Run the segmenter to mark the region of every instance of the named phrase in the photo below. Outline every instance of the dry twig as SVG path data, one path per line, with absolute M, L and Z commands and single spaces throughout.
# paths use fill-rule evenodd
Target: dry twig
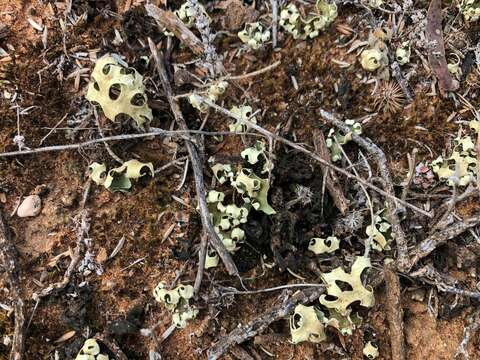
M 420 279 L 422 281 L 428 284 L 436 286 L 439 291 L 445 292 L 465 297 L 474 298 L 472 299 L 480 300 L 480 292 L 463 289 L 455 286 L 458 282 L 457 280 L 445 274 L 442 274 L 438 271 L 431 265 L 426 265 L 421 268 L 415 271 L 410 273 L 409 276 Z
M 443 97 L 446 91 L 454 91 L 458 88 L 459 84 L 450 74 L 447 65 L 444 43 L 442 25 L 442 0 L 431 0 L 427 15 L 426 37 L 428 42 L 433 45 L 428 54 L 429 62 L 438 79 L 440 92 Z
M 472 337 L 480 328 L 480 310 L 477 310 L 469 319 L 470 323 L 464 330 L 464 335 L 455 355 L 455 358 L 462 355 L 465 360 L 469 360 L 468 345 L 470 342 Z
M 146 4 L 145 8 L 149 16 L 151 16 L 157 23 L 161 29 L 167 28 L 166 29 L 174 34 L 177 38 L 194 52 L 198 56 L 203 56 L 205 49 L 201 40 L 172 12 L 163 10 L 152 4 Z
M 205 98 L 201 97 L 202 101 L 214 109 L 246 125 L 261 134 L 267 137 L 283 143 L 294 149 L 295 149 L 305 154 L 336 172 L 345 176 L 349 179 L 354 179 L 365 186 L 386 197 L 386 198 L 405 206 L 408 207 L 418 213 L 431 218 L 432 214 L 396 197 L 392 194 L 385 191 L 365 180 L 341 168 L 326 161 L 319 156 L 306 149 L 300 145 L 285 138 L 275 134 L 265 129 L 260 126 L 249 121 L 214 103 Z
M 458 222 L 443 230 L 434 233 L 425 239 L 419 244 L 415 248 L 414 250 L 410 252 L 410 262 L 405 270 L 409 270 L 421 259 L 427 256 L 439 246 L 443 244 L 447 241 L 456 237 L 464 232 L 469 229 L 480 224 L 480 217 L 475 217 Z
M 418 150 L 417 148 L 413 148 L 412 154 L 407 153 L 408 161 L 408 166 L 409 168 L 406 180 L 402 183 L 403 187 L 401 198 L 402 200 L 406 200 L 410 186 L 413 180 L 415 175 L 415 171 L 416 157 Z
M 348 209 L 349 203 L 344 194 L 338 178 L 335 173 L 331 172 L 329 168 L 324 165 L 320 165 L 324 178 L 325 184 L 337 208 L 338 208 L 342 215 L 345 215 Z M 314 146 L 316 151 L 322 159 L 331 164 L 330 155 L 323 132 L 319 130 L 316 130 L 313 135 Z
M 121 164 L 125 163 L 124 162 L 118 155 L 117 156 L 113 150 L 112 150 L 107 141 L 104 141 L 104 144 L 107 151 L 112 158 L 117 162 Z M 105 136 L 103 130 L 101 126 L 99 117 L 96 109 L 95 107 L 93 113 L 94 111 L 95 122 L 97 126 L 99 134 L 100 134 L 101 138 L 105 138 Z
M 186 139 L 190 139 L 189 134 L 196 134 L 210 136 L 217 136 L 222 135 L 227 136 L 250 135 L 255 135 L 248 133 L 237 133 L 228 131 L 212 132 L 197 130 L 165 130 L 156 128 L 151 131 L 152 132 L 136 134 L 125 134 L 96 139 L 74 144 L 50 146 L 33 149 L 0 153 L 0 158 L 13 157 L 15 156 L 28 155 L 46 152 L 52 152 L 70 150 L 74 150 L 100 143 L 122 140 L 129 140 L 149 137 L 164 136 L 169 136 Z
M 233 330 L 226 336 L 221 339 L 212 347 L 208 351 L 208 360 L 215 360 L 220 358 L 232 346 L 240 344 L 262 332 L 272 323 L 285 317 L 290 315 L 294 309 L 296 305 L 309 303 L 315 301 L 324 292 L 324 288 L 317 288 L 315 289 L 300 291 L 289 297 L 285 293 L 280 296 L 282 300 L 282 304 L 276 306 L 271 308 L 257 318 L 244 325 L 240 325 Z
M 384 276 L 386 287 L 386 300 L 387 318 L 389 323 L 391 351 L 391 360 L 405 360 L 406 356 L 404 332 L 403 311 L 401 304 L 401 289 L 398 275 L 395 271 L 394 267 L 390 265 L 384 265 Z
M 205 194 L 205 186 L 203 176 L 202 164 L 196 147 L 191 140 L 186 140 L 186 144 L 193 170 L 200 214 L 204 231 L 208 234 L 210 242 L 222 260 L 229 274 L 239 276 L 236 266 L 221 240 L 218 236 L 213 227 L 207 205 Z M 155 62 L 156 68 L 176 121 L 178 125 L 182 130 L 187 131 L 188 129 L 177 101 L 173 95 L 170 83 L 168 79 L 164 63 L 160 58 L 158 51 L 153 41 L 149 38 L 149 44 L 151 52 Z
M 20 268 L 17 257 L 18 255 L 9 231 L 0 211 L 0 257 L 1 263 L 4 268 L 10 288 L 9 292 L 14 306 L 15 321 L 14 326 L 14 332 L 11 350 L 9 360 L 20 360 L 24 358 L 24 332 L 25 328 L 24 303 L 21 294 L 20 272 Z
M 103 333 L 96 336 L 94 337 L 99 340 L 103 343 L 113 352 L 115 356 L 115 360 L 128 360 L 127 356 L 124 353 L 113 339 L 110 338 L 107 334 Z
M 352 134 L 353 141 L 363 148 L 376 160 L 377 166 L 383 180 L 386 193 L 390 195 L 387 198 L 387 217 L 392 227 L 392 230 L 395 235 L 398 255 L 397 258 L 397 265 L 400 271 L 404 271 L 407 267 L 409 263 L 408 252 L 408 245 L 406 236 L 402 227 L 397 213 L 398 209 L 397 202 L 405 206 L 403 201 L 396 198 L 392 180 L 390 174 L 386 157 L 382 150 L 370 140 L 355 134 Z M 323 119 L 346 133 L 351 132 L 347 125 L 331 113 L 325 111 L 320 108 L 320 114 Z
M 278 26 L 278 0 L 271 0 L 272 14 L 272 47 L 274 50 L 277 46 Z
M 197 295 L 200 289 L 201 284 L 205 268 L 205 264 L 208 247 L 208 236 L 204 233 L 201 237 L 200 249 L 199 254 L 199 263 L 197 272 L 194 285 L 194 294 L 196 294 Z

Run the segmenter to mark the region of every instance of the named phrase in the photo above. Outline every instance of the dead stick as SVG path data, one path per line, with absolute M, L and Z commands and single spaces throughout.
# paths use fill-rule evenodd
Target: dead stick
M 222 260 L 229 274 L 239 276 L 237 268 L 230 255 L 226 249 L 223 243 L 218 236 L 213 227 L 205 196 L 205 186 L 203 176 L 202 164 L 196 148 L 192 141 L 188 140 L 185 143 L 187 148 L 194 172 L 195 184 L 197 195 L 199 208 L 202 224 L 209 237 L 210 242 Z M 153 41 L 148 38 L 150 49 L 155 61 L 156 69 L 158 73 L 168 100 L 176 121 L 179 127 L 184 130 L 188 130 L 186 123 L 184 119 L 177 101 L 174 97 L 172 91 L 167 75 L 163 60 L 160 60 L 159 53 Z
M 95 337 L 103 343 L 113 352 L 115 356 L 115 360 L 128 360 L 127 356 L 124 353 L 113 339 L 112 339 L 105 333 L 103 333 L 96 336 Z
M 14 305 L 15 320 L 12 346 L 9 359 L 12 360 L 20 360 L 24 358 L 24 345 L 25 341 L 24 334 L 25 324 L 24 309 L 24 305 L 21 293 L 20 272 L 20 268 L 17 257 L 18 255 L 16 250 L 8 228 L 4 221 L 2 213 L 0 211 L 0 259 L 5 271 L 10 288 L 10 293 L 12 301 Z
M 397 266 L 400 271 L 405 271 L 408 267 L 409 263 L 407 238 L 401 225 L 400 220 L 397 214 L 397 203 L 405 205 L 404 201 L 399 199 L 395 198 L 395 193 L 388 166 L 387 160 L 383 151 L 375 144 L 370 140 L 355 134 L 352 134 L 352 138 L 355 143 L 366 150 L 371 155 L 376 159 L 378 169 L 384 182 L 385 190 L 390 196 L 387 197 L 387 217 L 392 227 L 393 233 L 394 231 L 398 254 L 397 259 Z M 346 133 L 352 132 L 346 124 L 331 113 L 320 109 L 320 114 L 323 119 Z
M 343 193 L 342 188 L 336 176 L 333 172 L 330 172 L 328 167 L 324 165 L 320 165 L 326 183 L 326 187 L 330 194 L 336 206 L 344 216 L 348 210 L 349 202 Z M 316 151 L 323 159 L 331 164 L 330 155 L 323 132 L 319 130 L 314 132 L 313 137 L 314 144 Z
M 480 197 L 480 131 L 478 131 L 477 135 L 476 146 L 475 150 L 476 150 L 476 175 L 476 180 L 477 190 Z
M 401 304 L 401 291 L 399 278 L 392 265 L 384 265 L 384 276 L 386 287 L 386 307 L 390 333 L 391 355 L 391 360 L 405 360 L 406 356 L 403 317 L 403 310 Z
M 156 20 L 157 24 L 163 29 L 164 28 L 173 33 L 177 38 L 194 52 L 198 56 L 203 56 L 205 51 L 203 43 L 175 14 L 170 11 L 163 10 L 152 4 L 148 4 L 144 6 L 148 15 Z
M 429 49 L 428 56 L 429 62 L 438 80 L 440 93 L 444 98 L 447 91 L 454 91 L 458 89 L 459 85 L 458 81 L 451 76 L 449 72 L 445 52 L 442 23 L 442 0 L 432 0 L 430 3 L 427 14 L 426 35 L 427 41 L 434 46 Z
M 324 288 L 314 288 L 316 289 L 300 291 L 296 293 L 289 298 L 285 299 L 281 304 L 271 308 L 257 318 L 244 325 L 240 325 L 233 330 L 226 336 L 222 338 L 212 347 L 207 351 L 208 360 L 215 360 L 220 358 L 232 346 L 240 344 L 262 332 L 272 323 L 288 316 L 294 311 L 296 305 L 309 303 L 318 300 L 319 296 L 324 292 Z M 280 298 L 285 298 L 285 293 L 282 297 Z
M 202 234 L 200 246 L 199 257 L 199 263 L 197 272 L 194 285 L 194 292 L 195 296 L 199 292 L 202 280 L 204 274 L 206 257 L 207 253 L 208 243 L 208 237 L 206 234 Z
M 480 223 L 480 217 L 474 217 L 454 224 L 444 230 L 438 231 L 431 235 L 425 239 L 419 244 L 416 247 L 410 254 L 411 262 L 409 265 L 408 269 L 410 269 L 421 259 L 427 256 L 439 246 L 443 244 L 447 241 L 456 237 L 464 232 Z
M 300 145 L 285 138 L 275 134 L 265 129 L 258 125 L 251 122 L 212 102 L 205 98 L 201 97 L 202 101 L 214 109 L 244 124 L 267 137 L 283 143 L 307 155 L 313 159 L 350 179 L 353 179 L 361 183 L 365 186 L 373 190 L 389 199 L 393 200 L 409 208 L 422 215 L 432 218 L 432 214 L 409 203 L 400 199 L 365 180 L 337 166 L 326 161 L 319 156 L 306 149 Z
M 271 0 L 272 14 L 272 47 L 274 50 L 277 46 L 278 25 L 278 4 L 277 0 Z
M 457 349 L 455 356 L 455 358 L 462 355 L 464 359 L 469 360 L 468 346 L 471 339 L 476 333 L 480 328 L 480 311 L 477 307 L 477 309 L 469 318 L 470 323 L 464 330 L 463 334 L 463 338 Z
M 227 131 L 212 132 L 197 130 L 165 130 L 157 128 L 152 128 L 152 131 L 147 133 L 131 134 L 123 134 L 96 139 L 74 144 L 50 146 L 32 149 L 0 153 L 0 158 L 34 154 L 38 153 L 70 150 L 74 150 L 99 143 L 121 140 L 129 140 L 149 137 L 164 136 L 172 136 L 172 137 L 188 139 L 190 134 L 197 134 L 209 136 L 214 136 L 223 135 L 227 136 L 254 135 L 249 133 L 239 133 Z

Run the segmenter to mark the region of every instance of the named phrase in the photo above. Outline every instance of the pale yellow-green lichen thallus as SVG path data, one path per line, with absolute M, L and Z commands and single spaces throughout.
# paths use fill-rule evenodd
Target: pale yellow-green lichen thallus
M 143 83 L 143 78 L 134 68 L 126 68 L 119 63 L 115 57 L 108 54 L 98 59 L 93 70 L 87 92 L 86 97 L 91 102 L 98 103 L 101 107 L 105 115 L 109 120 L 114 121 L 119 114 L 125 114 L 129 116 L 141 127 L 147 122 L 151 121 L 153 117 L 152 110 L 148 107 L 147 100 Z
M 312 306 L 305 306 L 300 304 L 295 307 L 294 314 L 290 318 L 290 326 L 292 341 L 295 344 L 306 341 L 317 343 L 326 339 L 324 326 L 318 317 L 315 308 Z

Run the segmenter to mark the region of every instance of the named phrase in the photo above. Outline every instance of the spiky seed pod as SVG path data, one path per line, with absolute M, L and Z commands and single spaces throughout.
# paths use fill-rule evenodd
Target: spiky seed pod
M 373 95 L 373 102 L 374 106 L 377 110 L 392 114 L 398 112 L 402 107 L 404 103 L 405 99 L 404 93 L 401 88 L 396 82 L 390 81 L 386 81 L 381 84 L 376 90 Z

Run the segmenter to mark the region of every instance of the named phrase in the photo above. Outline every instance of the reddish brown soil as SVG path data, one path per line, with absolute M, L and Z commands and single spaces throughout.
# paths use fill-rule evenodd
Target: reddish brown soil
M 170 314 L 152 299 L 152 290 L 159 281 L 171 282 L 179 269 L 186 266 L 181 280 L 191 284 L 196 272 L 196 256 L 191 256 L 201 228 L 195 209 L 195 192 L 191 175 L 181 190 L 177 190 L 184 169 L 172 167 L 152 180 L 140 182 L 128 195 L 109 192 L 94 185 L 87 204 L 91 215 L 91 236 L 99 258 L 111 253 L 122 236 L 126 238 L 125 246 L 113 260 L 104 263 L 105 273 L 100 276 L 75 275 L 66 290 L 42 301 L 35 313 L 26 339 L 27 359 L 51 359 L 56 350 L 70 346 L 87 326 L 92 333 L 104 331 L 111 322 L 124 318 L 136 308 L 142 309 L 141 326 L 145 328 L 160 322 L 157 333 L 161 334 L 170 324 Z M 350 118 L 363 116 L 366 107 L 372 107 L 371 85 L 360 84 L 356 75 L 360 70 L 354 53 L 346 55 L 347 48 L 337 48 L 334 43 L 340 34 L 333 27 L 319 38 L 305 42 L 285 40 L 280 51 L 265 50 L 257 54 L 234 57 L 227 40 L 221 45 L 225 52 L 226 66 L 231 73 L 249 72 L 280 60 L 281 66 L 261 76 L 241 81 L 226 95 L 225 104 L 241 103 L 247 99 L 249 104 L 265 112 L 260 124 L 270 130 L 283 129 L 291 117 L 292 124 L 288 135 L 311 146 L 311 131 L 324 126 L 317 112 L 320 107 L 341 113 Z M 66 113 L 75 114 L 81 107 L 86 80 L 82 77 L 79 90 L 75 89 L 74 78 L 62 78 L 53 72 L 55 67 L 39 72 L 47 65 L 67 53 L 98 49 L 122 52 L 129 62 L 149 53 L 144 49 L 135 52 L 125 47 L 118 49 L 103 49 L 102 38 L 113 39 L 111 28 L 120 25 L 120 21 L 97 14 L 63 38 L 57 22 L 61 12 L 52 2 L 11 0 L 0 2 L 0 21 L 10 29 L 10 35 L 0 43 L 13 45 L 16 57 L 0 63 L 0 78 L 6 91 L 19 93 L 21 108 L 35 107 L 20 118 L 20 127 L 29 147 L 37 147 L 48 132 Z M 73 220 L 78 211 L 88 165 L 93 161 L 111 161 L 102 146 L 80 151 L 58 152 L 0 160 L 0 193 L 4 193 L 6 201 L 1 205 L 3 214 L 12 214 L 20 197 L 32 193 L 39 184 L 47 186 L 41 214 L 34 218 L 9 217 L 8 223 L 14 233 L 15 244 L 20 254 L 22 288 L 28 319 L 34 307 L 32 294 L 47 284 L 60 280 L 70 260 L 66 256 L 52 266 L 48 265 L 55 255 L 74 249 L 76 238 Z M 441 154 L 457 130 L 457 125 L 446 122 L 452 110 L 452 101 L 425 94 L 430 90 L 419 86 L 413 103 L 395 115 L 380 115 L 364 126 L 365 133 L 388 154 L 395 180 L 402 181 L 406 173 L 406 154 L 419 147 L 419 158 Z M 203 302 L 198 319 L 184 329 L 176 330 L 161 346 L 164 359 L 204 359 L 208 348 L 240 323 L 246 323 L 275 303 L 276 295 L 268 293 L 257 296 L 240 296 L 219 311 Z M 267 352 L 279 359 L 361 359 L 365 331 L 376 335 L 382 359 L 389 359 L 389 332 L 385 312 L 383 287 L 376 291 L 376 305 L 365 317 L 364 323 L 352 337 L 340 338 L 334 331 L 328 334 L 329 343 L 345 352 L 345 356 L 337 355 L 325 344 L 290 345 L 287 320 L 272 324 L 269 333 L 283 335 L 260 346 L 248 341 L 243 346 L 261 359 L 270 358 Z M 411 288 L 402 293 L 408 356 L 411 360 L 430 360 L 453 359 L 473 307 L 467 307 L 451 318 L 432 315 L 427 308 L 428 297 L 419 302 L 411 299 Z M 157 168 L 170 161 L 177 147 L 171 140 L 137 142 L 128 150 L 144 161 L 152 161 Z M 256 257 L 243 275 L 249 288 L 271 287 L 287 283 L 292 277 L 267 268 L 264 273 Z M 17 130 L 17 118 L 11 102 L 2 96 L 0 100 L 0 152 L 16 150 L 12 140 Z M 154 344 L 152 340 L 138 335 L 115 335 L 116 341 L 130 359 L 146 359 Z M 207 275 L 203 289 L 206 296 L 213 287 L 213 280 L 226 286 L 241 286 L 226 276 L 224 269 L 220 267 Z M 238 155 L 239 139 L 207 145 L 207 152 Z M 337 106 L 334 84 L 342 81 L 351 83 L 350 94 L 344 106 Z M 27 22 L 29 16 L 49 27 L 47 50 L 42 48 L 41 34 Z M 12 335 L 12 319 L 0 308 L 0 335 Z M 43 146 L 69 143 L 62 130 L 49 135 Z M 207 128 L 219 130 L 227 128 L 224 119 L 211 113 Z M 171 117 L 166 112 L 157 114 L 154 125 L 169 128 Z M 3 275 L 0 279 L 0 303 L 8 303 L 8 287 Z M 81 141 L 98 136 L 95 131 L 85 130 L 78 133 L 73 141 Z M 470 344 L 471 359 L 480 359 L 478 336 Z M 52 342 L 73 328 L 77 335 L 66 343 Z M 173 62 L 181 62 L 191 57 L 186 50 L 173 53 Z M 109 8 L 121 14 L 131 1 L 116 3 Z M 163 241 L 164 234 L 179 218 L 187 221 L 176 226 L 171 235 Z M 341 13 L 336 23 L 347 23 L 353 9 Z M 462 212 L 478 211 L 478 202 L 467 203 Z M 354 64 L 345 70 L 337 66 L 332 58 Z M 72 60 L 62 72 L 65 76 L 75 71 Z M 0 344 L 0 359 L 7 359 L 8 348 Z M 458 277 L 466 285 L 473 285 L 461 271 Z M 172 194 L 183 199 L 189 208 L 172 199 Z M 196 125 L 201 122 L 191 113 L 187 119 Z M 299 90 L 293 89 L 291 75 L 297 79 Z M 188 252 L 186 258 L 178 255 L 184 247 Z M 308 280 L 319 281 L 311 273 Z M 189 256 L 192 260 L 185 266 L 185 261 Z M 414 285 L 405 279 L 405 286 Z

